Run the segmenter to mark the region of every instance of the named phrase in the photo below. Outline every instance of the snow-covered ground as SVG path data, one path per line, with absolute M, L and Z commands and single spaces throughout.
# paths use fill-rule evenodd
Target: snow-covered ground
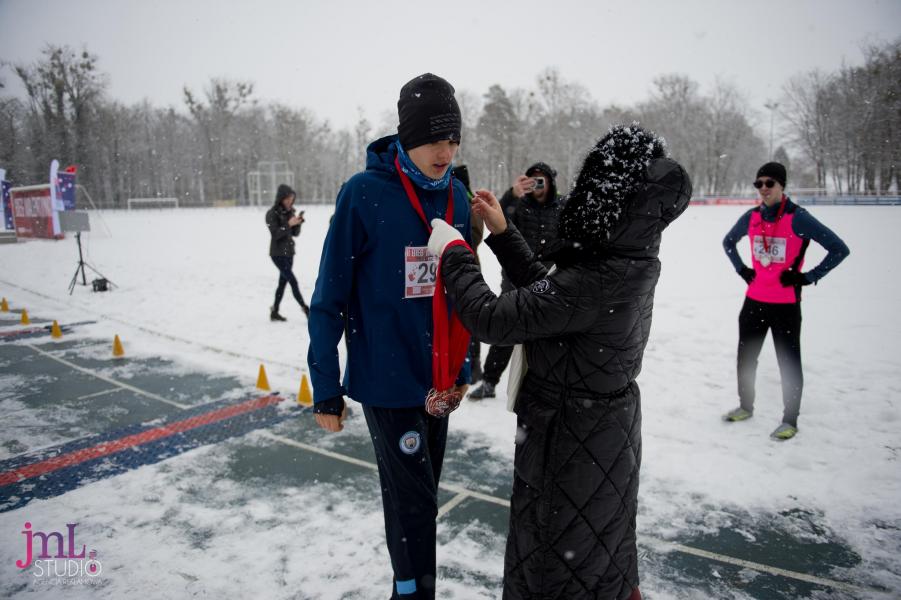
M 831 576 L 901 592 L 901 374 L 901 282 L 895 236 L 901 227 L 901 209 L 886 207 L 812 207 L 812 213 L 846 240 L 852 255 L 818 285 L 804 288 L 802 345 L 806 382 L 797 438 L 787 443 L 772 442 L 767 435 L 780 421 L 782 406 L 775 356 L 769 339 L 760 358 L 756 413 L 748 423 L 725 425 L 719 415 L 737 404 L 734 375 L 738 312 L 743 298 L 743 282 L 732 270 L 719 242 L 744 207 L 692 207 L 665 233 L 652 332 L 641 376 L 644 445 L 639 522 L 640 534 L 679 542 L 726 528 L 751 538 L 770 521 L 806 540 L 840 540 L 863 558 L 858 566 Z M 96 294 L 80 286 L 70 298 L 66 290 L 77 260 L 75 241 L 32 241 L 0 246 L 0 294 L 32 314 L 65 322 L 97 319 L 97 323 L 80 329 L 79 335 L 108 340 L 119 333 L 130 356 L 162 356 L 192 368 L 235 375 L 253 384 L 259 363 L 265 363 L 274 389 L 295 394 L 306 362 L 307 323 L 288 292 L 282 307 L 288 323 L 271 324 L 267 316 L 278 274 L 269 259 L 263 208 L 113 212 L 91 215 L 95 232 L 85 236 L 86 259 L 118 286 L 112 293 Z M 349 496 L 335 483 L 283 488 L 264 496 L 219 480 L 216 448 L 200 448 L 188 454 L 0 515 L 0 573 L 9 574 L 25 514 L 64 523 L 75 517 L 124 560 L 146 561 L 147 569 L 133 569 L 131 587 L 109 587 L 112 598 L 149 585 L 165 591 L 167 578 L 212 596 L 341 598 L 374 581 L 380 591 L 390 586 L 389 564 L 381 536 L 381 513 L 377 493 Z M 467 403 L 452 416 L 450 429 L 487 444 L 493 461 L 486 468 L 502 472 L 512 466 L 514 421 L 500 397 L 496 402 Z M 502 569 L 503 540 L 473 531 L 447 539 L 438 560 L 460 561 L 471 571 L 498 580 Z M 309 206 L 294 268 L 306 298 L 311 295 L 331 207 Z M 178 538 L 179 523 L 191 521 L 227 532 L 201 551 Z M 652 572 L 644 572 L 644 587 L 652 598 L 695 597 Z M 497 291 L 500 269 L 487 247 L 480 251 L 486 280 Z M 251 554 L 256 571 L 231 573 L 228 562 L 242 552 Z M 497 597 L 468 593 L 464 581 L 441 587 L 448 598 Z M 177 509 L 169 502 L 187 489 L 200 500 Z M 275 578 L 265 566 L 275 560 L 272 549 L 281 549 L 283 564 Z M 808 253 L 808 268 L 823 258 L 822 249 L 813 244 Z M 365 436 L 365 426 L 358 422 L 339 435 Z M 246 538 L 263 539 L 270 549 L 241 546 Z M 0 381 L 0 386 L 15 387 L 15 374 Z M 812 515 L 816 528 L 793 516 Z M 82 513 L 80 505 L 103 514 Z M 315 506 L 329 506 L 326 517 Z

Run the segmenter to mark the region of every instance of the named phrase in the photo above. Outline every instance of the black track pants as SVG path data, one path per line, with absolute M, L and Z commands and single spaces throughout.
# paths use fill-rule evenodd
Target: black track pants
M 742 408 L 753 412 L 755 396 L 755 380 L 759 354 L 768 330 L 772 331 L 776 354 L 781 377 L 784 408 L 783 421 L 796 427 L 803 388 L 803 378 L 800 343 L 801 317 L 800 303 L 786 304 L 777 304 L 765 303 L 746 298 L 739 316 L 739 341 L 737 359 L 738 392 Z
M 301 307 L 306 306 L 304 299 L 300 291 L 297 279 L 293 273 L 293 256 L 271 256 L 273 262 L 279 270 L 280 275 L 273 305 L 273 311 L 278 312 L 285 290 L 286 284 L 290 284 L 293 296 Z
M 382 493 L 387 544 L 394 573 L 393 599 L 406 600 L 433 600 L 435 596 L 436 568 L 436 537 L 437 495 L 447 436 L 448 418 L 438 419 L 427 414 L 423 408 L 383 408 L 364 406 L 363 410 L 371 436 L 377 460 Z

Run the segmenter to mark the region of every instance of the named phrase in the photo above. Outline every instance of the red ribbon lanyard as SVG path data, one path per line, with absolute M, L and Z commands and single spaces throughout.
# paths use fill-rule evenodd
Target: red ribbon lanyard
M 786 205 L 787 197 L 783 194 L 777 213 L 776 218 L 774 222 L 777 225 L 780 219 L 783 214 Z M 767 241 L 767 231 L 764 226 L 765 222 L 763 219 L 761 213 L 761 227 L 763 235 L 763 246 L 765 253 L 769 254 L 769 245 Z
M 395 167 L 410 202 L 424 224 L 428 232 L 431 234 L 432 229 L 430 224 L 425 215 L 412 183 L 408 176 L 402 171 L 398 156 L 395 159 Z M 453 226 L 453 211 L 454 207 L 453 190 L 453 182 L 451 181 L 448 186 L 449 192 L 448 204 L 445 219 L 447 223 Z

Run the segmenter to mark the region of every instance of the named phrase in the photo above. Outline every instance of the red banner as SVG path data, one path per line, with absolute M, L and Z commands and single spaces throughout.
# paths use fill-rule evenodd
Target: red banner
M 53 235 L 53 210 L 50 186 L 46 185 L 15 188 L 10 189 L 11 204 L 17 237 L 57 239 L 63 237 Z

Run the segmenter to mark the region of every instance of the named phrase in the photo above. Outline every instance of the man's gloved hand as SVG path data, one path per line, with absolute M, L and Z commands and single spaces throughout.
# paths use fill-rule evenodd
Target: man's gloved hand
M 337 432 L 343 430 L 343 421 L 346 416 L 346 405 L 343 396 L 338 396 L 314 404 L 313 410 L 318 425 L 322 428 L 332 432 Z
M 756 277 L 756 273 L 755 270 L 744 265 L 739 273 L 739 274 L 746 283 L 750 285 Z
M 462 235 L 453 227 L 443 220 L 437 218 L 432 220 L 431 224 L 433 229 L 428 242 L 428 248 L 431 253 L 442 258 L 446 246 L 453 241 L 463 239 Z
M 806 276 L 805 274 L 794 270 L 785 270 L 780 275 L 780 283 L 785 287 L 805 286 L 812 283 Z

